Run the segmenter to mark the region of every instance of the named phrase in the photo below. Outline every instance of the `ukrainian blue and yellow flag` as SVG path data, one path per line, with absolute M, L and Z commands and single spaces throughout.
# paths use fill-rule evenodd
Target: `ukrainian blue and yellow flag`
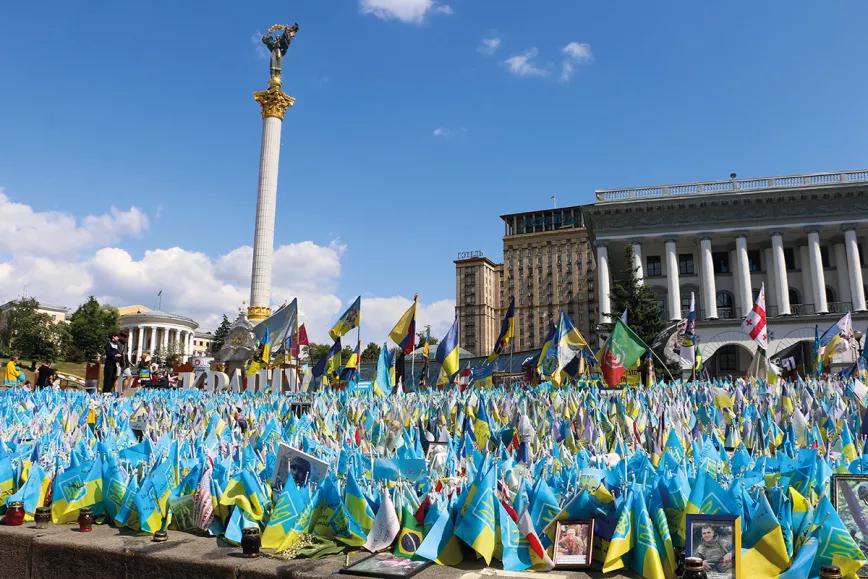
M 85 507 L 93 507 L 95 516 L 102 513 L 102 462 L 98 456 L 92 463 L 85 465 L 79 464 L 74 454 L 69 468 L 56 477 L 52 489 L 52 521 L 56 524 L 64 524 L 73 522 L 77 519 L 80 508 Z
M 405 354 L 411 353 L 415 344 L 416 332 L 415 318 L 418 294 L 416 294 L 411 305 L 401 317 L 391 331 L 389 336 L 399 347 Z
M 494 552 L 496 539 L 495 506 L 495 496 L 496 466 L 492 466 L 485 472 L 481 469 L 470 488 L 455 527 L 455 534 L 481 556 L 485 559 L 487 565 L 491 563 Z
M 438 345 L 435 357 L 436 361 L 441 364 L 440 377 L 437 384 L 448 383 L 452 376 L 458 372 L 459 366 L 459 334 L 458 317 L 457 313 L 454 321 L 446 335 Z
M 330 337 L 335 341 L 353 329 L 359 327 L 360 323 L 360 304 L 361 297 L 359 296 L 341 316 L 329 332 Z
M 324 357 L 317 362 L 312 370 L 313 378 L 320 379 L 325 378 L 326 383 L 331 376 L 336 375 L 341 363 L 341 354 L 342 348 L 340 339 L 337 339 Z
M 388 344 L 385 342 L 380 350 L 376 371 L 372 385 L 372 391 L 375 396 L 384 396 L 391 393 L 394 386 L 392 367 L 393 368 L 392 360 L 393 356 L 390 354 Z
M 493 362 L 507 349 L 514 336 L 515 299 L 515 298 L 512 297 L 501 326 L 500 333 L 495 343 L 494 349 L 488 358 L 489 364 Z
M 553 376 L 557 373 L 558 358 L 557 353 L 557 326 L 551 324 L 548 336 L 541 349 L 537 363 L 537 372 L 542 379 L 547 379 Z
M 262 547 L 281 551 L 289 548 L 296 543 L 302 534 L 310 530 L 313 512 L 318 501 L 316 496 L 312 498 L 307 488 L 300 488 L 291 479 L 278 498 L 262 536 Z
M 348 477 L 344 493 L 344 502 L 348 512 L 356 521 L 360 525 L 366 536 L 370 532 L 373 525 L 375 515 L 369 503 L 361 489 L 353 473 L 353 469 L 349 469 Z

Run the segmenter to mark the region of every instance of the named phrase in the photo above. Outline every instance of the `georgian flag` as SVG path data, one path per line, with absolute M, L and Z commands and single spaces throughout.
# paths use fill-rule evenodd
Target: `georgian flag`
M 766 319 L 764 284 L 763 284 L 752 310 L 743 321 L 741 329 L 757 342 L 760 348 L 767 351 L 768 345 L 768 333 Z

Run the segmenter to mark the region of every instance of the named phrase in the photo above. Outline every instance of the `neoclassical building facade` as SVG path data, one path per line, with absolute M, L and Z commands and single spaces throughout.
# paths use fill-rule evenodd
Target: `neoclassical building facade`
M 612 312 L 610 296 L 612 281 L 634 268 L 656 295 L 668 320 L 682 319 L 689 306 L 691 293 L 695 295 L 700 349 L 706 361 L 712 359 L 712 366 L 720 372 L 744 370 L 757 346 L 740 329 L 741 320 L 751 308 L 761 285 L 765 285 L 771 356 L 791 351 L 813 341 L 816 326 L 821 332 L 847 311 L 853 311 L 854 330 L 864 332 L 868 317 L 866 310 L 866 249 L 868 245 L 868 170 L 707 182 L 596 191 L 596 204 L 583 208 L 594 249 L 597 271 L 598 322 L 605 323 L 620 312 Z M 626 248 L 632 249 L 632 263 L 628 263 Z
M 144 306 L 137 305 L 119 308 L 119 328 L 129 330 L 130 342 L 128 348 L 130 355 L 134 362 L 139 360 L 144 352 L 148 352 L 151 356 L 167 350 L 171 344 L 182 357 L 182 361 L 186 361 L 194 352 L 194 339 L 198 326 L 197 322 L 187 317 L 149 309 Z

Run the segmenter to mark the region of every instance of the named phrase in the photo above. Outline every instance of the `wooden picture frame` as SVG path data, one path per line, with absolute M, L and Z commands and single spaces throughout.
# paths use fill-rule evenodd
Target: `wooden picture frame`
M 704 560 L 714 558 L 709 563 L 710 568 L 706 569 L 709 579 L 742 579 L 744 571 L 742 567 L 741 554 L 741 521 L 739 516 L 731 515 L 687 514 L 685 526 L 686 536 L 685 556 L 690 557 L 698 557 Z M 727 563 L 725 555 L 731 555 Z M 709 527 L 711 534 L 706 536 Z
M 862 549 L 863 555 L 868 557 L 868 474 L 833 474 L 830 480 L 830 501 L 853 539 Z M 858 577 L 868 577 L 868 567 L 864 567 L 857 572 Z
M 423 569 L 431 565 L 433 561 L 404 559 L 397 557 L 389 553 L 376 553 L 339 570 L 341 574 L 388 579 L 396 578 L 398 579 L 411 577 Z
M 590 569 L 593 562 L 593 545 L 594 519 L 582 519 L 584 520 L 560 521 L 556 522 L 556 531 L 552 559 L 556 569 Z

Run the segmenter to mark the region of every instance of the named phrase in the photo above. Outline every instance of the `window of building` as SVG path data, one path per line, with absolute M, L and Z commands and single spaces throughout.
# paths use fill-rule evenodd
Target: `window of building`
M 645 276 L 650 277 L 658 277 L 662 276 L 662 265 L 661 256 L 648 255 L 650 256 L 646 256 L 646 267 Z
M 716 297 L 716 301 L 718 312 L 718 318 L 723 319 L 729 319 L 734 318 L 734 310 L 733 305 L 734 301 L 732 293 L 722 290 L 717 292 Z
M 678 258 L 679 266 L 679 273 L 682 275 L 691 275 L 695 274 L 693 254 L 691 252 L 686 254 L 679 254 Z
M 826 299 L 828 303 L 837 302 L 836 295 L 834 289 L 827 285 L 825 289 L 826 297 Z
M 737 346 L 727 345 L 719 349 L 716 354 L 718 371 L 723 372 L 733 372 L 737 370 L 738 366 L 738 353 Z
M 796 288 L 790 287 L 788 290 L 789 301 L 791 305 L 801 305 L 802 302 L 800 293 Z
M 824 246 L 820 246 L 820 251 L 822 264 L 824 269 L 830 268 L 830 262 L 828 248 Z
M 713 252 L 712 257 L 714 273 L 719 274 L 731 273 L 729 258 L 729 252 Z
M 795 249 L 791 247 L 787 248 L 784 248 L 784 257 L 786 268 L 787 270 L 791 271 L 796 269 L 795 262 Z
M 750 273 L 761 272 L 761 252 L 758 250 L 748 250 L 747 253 L 749 269 Z

